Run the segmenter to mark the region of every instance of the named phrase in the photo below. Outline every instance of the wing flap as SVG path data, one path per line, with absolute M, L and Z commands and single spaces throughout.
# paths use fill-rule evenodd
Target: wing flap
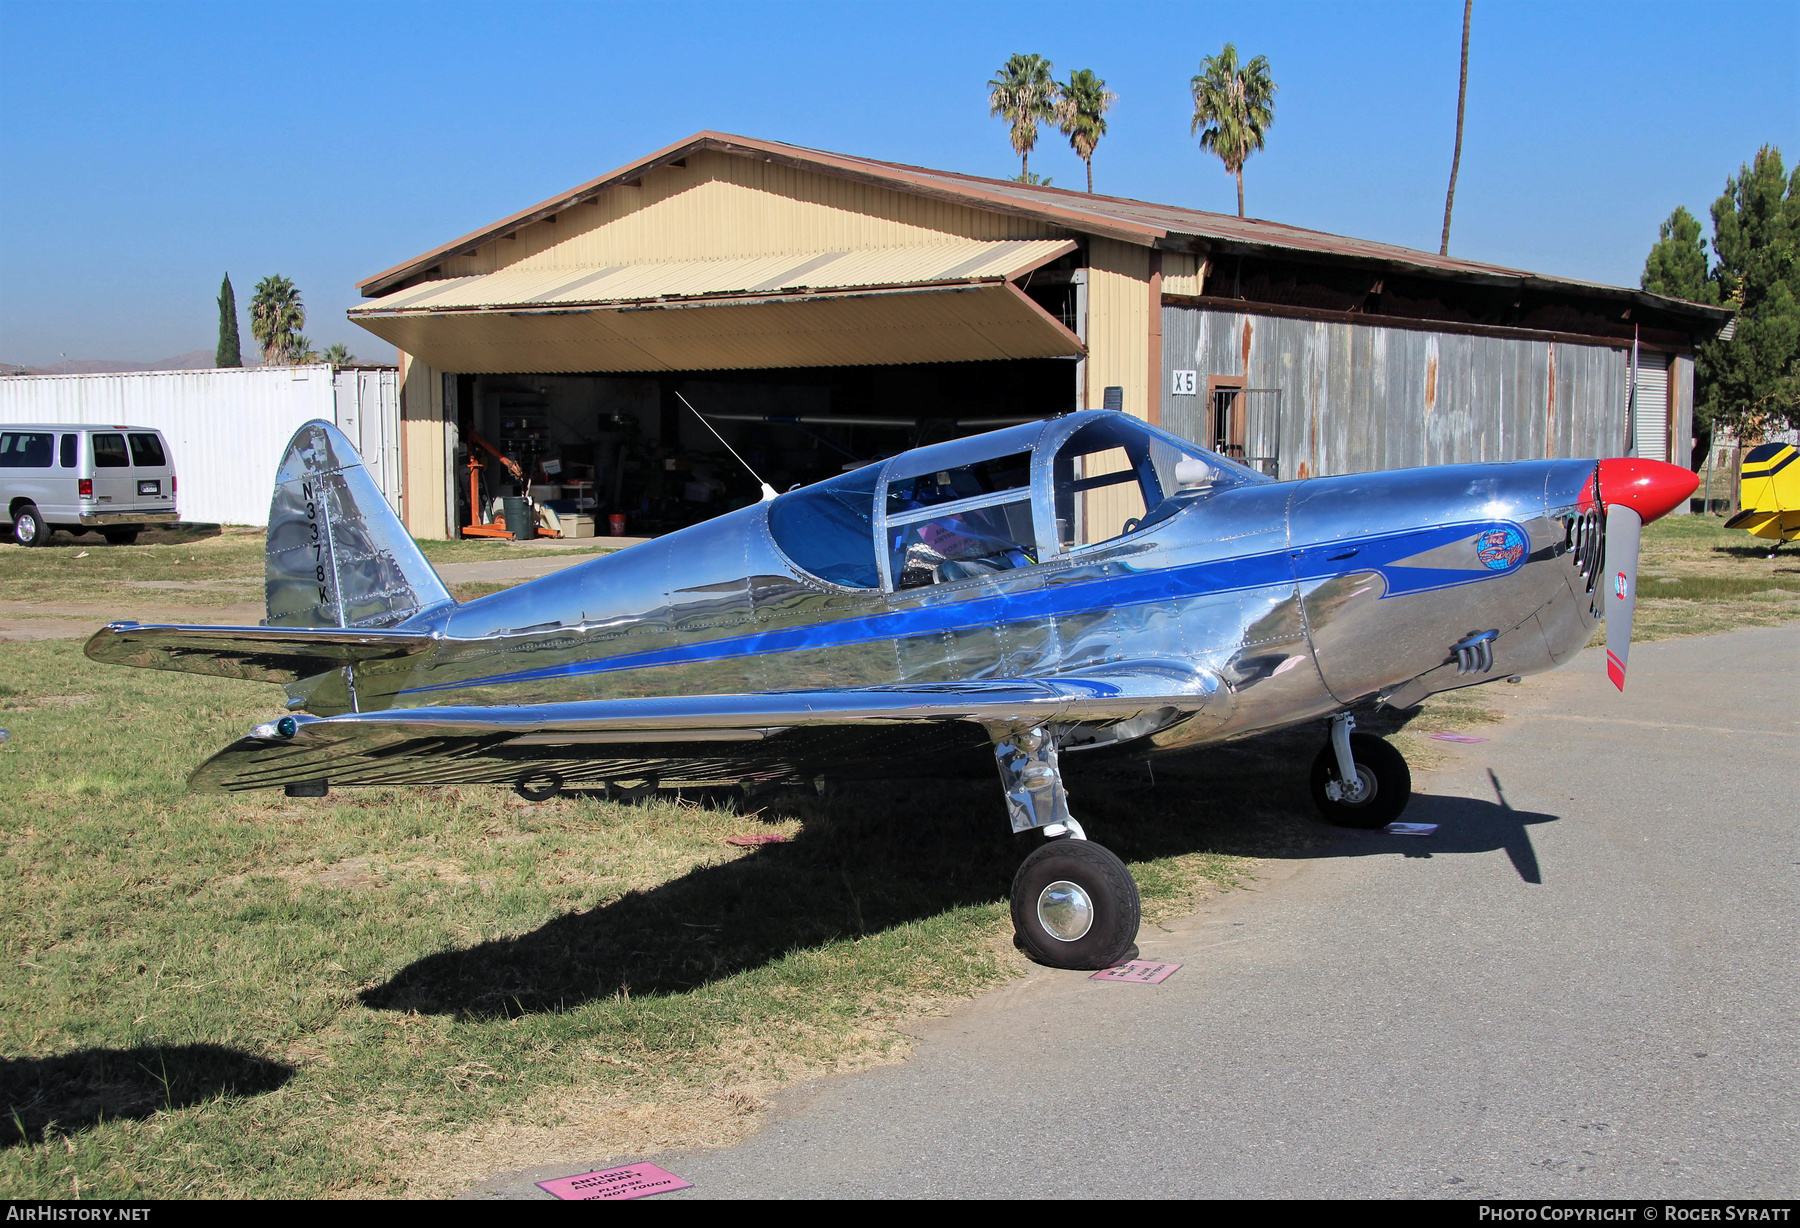
M 437 641 L 427 634 L 394 631 L 188 625 L 147 625 L 117 621 L 99 630 L 85 645 L 86 656 L 98 662 L 286 684 L 349 664 L 408 656 L 425 651 Z

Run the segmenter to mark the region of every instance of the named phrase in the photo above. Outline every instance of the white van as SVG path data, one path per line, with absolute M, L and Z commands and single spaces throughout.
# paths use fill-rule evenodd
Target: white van
M 131 544 L 142 528 L 176 521 L 176 478 L 166 441 L 155 429 L 124 426 L 76 425 L 0 425 L 0 512 L 11 522 L 14 539 L 24 546 L 44 545 L 57 528 L 80 534 L 96 528 L 110 544 Z

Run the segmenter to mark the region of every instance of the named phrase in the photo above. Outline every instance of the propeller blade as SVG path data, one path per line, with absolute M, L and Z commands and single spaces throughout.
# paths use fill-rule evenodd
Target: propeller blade
M 1630 457 L 1599 460 L 1596 476 L 1599 497 L 1606 510 L 1603 613 L 1607 631 L 1607 671 L 1610 679 L 1621 692 L 1624 687 L 1638 584 L 1638 563 L 1642 526 L 1667 514 L 1693 493 L 1699 478 L 1687 469 L 1661 461 Z
M 1606 661 L 1608 677 L 1620 691 L 1624 689 L 1638 585 L 1638 561 L 1643 520 L 1635 510 L 1622 504 L 1612 504 L 1606 511 L 1605 562 L 1603 574 L 1605 587 L 1604 614 L 1607 648 Z

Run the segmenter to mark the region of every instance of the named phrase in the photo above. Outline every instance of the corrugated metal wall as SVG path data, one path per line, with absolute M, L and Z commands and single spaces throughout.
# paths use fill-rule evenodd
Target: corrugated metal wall
M 390 503 L 398 507 L 400 492 L 398 395 L 393 370 L 333 372 L 327 364 L 301 367 L 14 377 L 0 378 L 0 423 L 96 423 L 151 427 L 161 431 L 169 444 L 179 484 L 178 509 L 184 522 L 266 525 L 276 470 L 284 447 L 301 424 L 318 418 L 336 422 L 358 447 Z
M 1281 388 L 1280 475 L 1283 479 L 1446 463 L 1620 455 L 1625 445 L 1629 348 L 1480 336 L 1288 318 L 1188 307 L 1164 306 L 1164 370 L 1196 369 L 1198 396 L 1174 396 L 1164 389 L 1162 421 L 1167 428 L 1200 441 L 1207 436 L 1207 376 L 1240 377 L 1249 388 Z
M 1138 417 L 1148 417 L 1150 289 L 1148 248 L 1097 237 L 1090 241 L 1087 300 L 1086 406 L 1102 408 L 1104 387 L 1117 385 L 1124 390 L 1123 408 Z

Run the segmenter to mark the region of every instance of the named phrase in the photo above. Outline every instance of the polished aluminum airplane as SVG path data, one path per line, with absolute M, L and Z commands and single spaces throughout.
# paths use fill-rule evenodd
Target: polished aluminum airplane
M 1675 466 L 1626 458 L 1457 465 L 1280 482 L 1117 411 L 1087 411 L 919 448 L 474 601 L 454 602 L 341 433 L 323 421 L 301 427 L 280 463 L 267 540 L 267 622 L 259 627 L 108 625 L 86 647 L 98 661 L 285 683 L 290 713 L 258 726 L 195 770 L 190 787 L 208 793 L 283 787 L 293 796 L 320 796 L 331 786 L 493 782 L 541 799 L 569 786 L 631 789 L 930 774 L 979 756 L 996 764 L 1012 830 L 1050 837 L 1024 861 L 1013 884 L 1013 918 L 1025 948 L 1051 966 L 1103 968 L 1130 954 L 1138 925 L 1138 891 L 1121 860 L 1088 838 L 1069 810 L 1060 769 L 1067 756 L 1152 755 L 1329 717 L 1330 735 L 1312 768 L 1313 798 L 1328 820 L 1376 828 L 1398 817 L 1411 792 L 1406 762 L 1386 741 L 1353 731 L 1355 712 L 1414 705 L 1432 693 L 1551 669 L 1573 657 L 1606 618 L 1609 674 L 1623 688 L 1635 594 L 1639 528 L 1692 492 L 1694 475 Z

